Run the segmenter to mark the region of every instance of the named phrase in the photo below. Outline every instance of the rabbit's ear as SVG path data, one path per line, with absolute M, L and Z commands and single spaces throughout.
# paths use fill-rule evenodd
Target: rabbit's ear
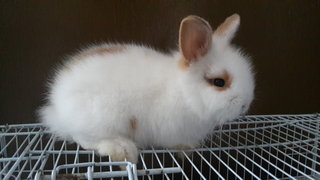
M 234 36 L 240 24 L 240 16 L 237 14 L 233 14 L 233 15 L 227 18 L 226 19 L 214 32 L 214 38 L 216 37 L 222 39 L 227 42 L 229 42 Z
M 212 30 L 208 22 L 201 18 L 197 16 L 189 16 L 185 18 L 181 22 L 180 26 L 179 43 L 180 51 L 184 58 L 186 64 L 188 64 L 192 61 L 196 60 L 200 57 L 205 55 L 207 53 L 211 46 L 212 40 Z

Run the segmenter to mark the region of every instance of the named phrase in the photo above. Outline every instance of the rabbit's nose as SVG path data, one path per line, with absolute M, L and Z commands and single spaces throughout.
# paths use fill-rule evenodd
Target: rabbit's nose
M 237 100 L 237 96 L 232 97 L 230 98 L 230 102 L 233 102 Z

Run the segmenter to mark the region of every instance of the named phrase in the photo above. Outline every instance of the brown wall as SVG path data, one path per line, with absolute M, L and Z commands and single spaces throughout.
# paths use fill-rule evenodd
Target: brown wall
M 124 1 L 19 1 L 9 0 L 0 2 L 0 124 L 9 123 L 27 123 L 36 121 L 35 110 L 44 102 L 45 82 L 53 68 L 65 55 L 91 43 L 111 40 L 121 42 L 136 42 L 150 45 L 162 51 L 167 51 L 176 47 L 179 22 L 184 16 L 191 14 L 199 15 L 206 19 L 215 27 L 235 11 L 241 15 L 241 26 L 234 43 L 242 47 L 253 59 L 257 75 L 256 99 L 249 114 L 307 113 L 320 112 L 320 70 L 320 0 L 253 0 L 169 1 Z

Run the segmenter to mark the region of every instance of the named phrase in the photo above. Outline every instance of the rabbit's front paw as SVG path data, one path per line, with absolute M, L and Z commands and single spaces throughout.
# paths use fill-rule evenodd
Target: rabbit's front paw
M 181 152 L 178 152 L 177 155 L 179 158 L 179 159 L 184 160 L 186 156 L 190 157 L 192 153 L 193 152 L 188 151 L 187 153 L 185 150 L 190 150 L 195 148 L 195 146 L 181 145 L 177 145 L 179 146 L 176 146 L 172 149 L 181 150 Z

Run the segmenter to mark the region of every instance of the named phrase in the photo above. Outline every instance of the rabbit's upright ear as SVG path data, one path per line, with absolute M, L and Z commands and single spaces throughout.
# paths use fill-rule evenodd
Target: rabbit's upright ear
M 180 25 L 179 43 L 180 51 L 183 56 L 184 60 L 187 65 L 191 63 L 193 61 L 206 54 L 210 48 L 212 43 L 212 30 L 208 22 L 201 18 L 197 16 L 192 16 L 192 15 L 183 19 Z
M 226 19 L 214 32 L 214 33 L 213 37 L 216 38 L 222 39 L 223 41 L 230 42 L 230 41 L 234 36 L 240 24 L 240 16 L 237 14 L 233 14 L 233 15 L 227 18 Z

